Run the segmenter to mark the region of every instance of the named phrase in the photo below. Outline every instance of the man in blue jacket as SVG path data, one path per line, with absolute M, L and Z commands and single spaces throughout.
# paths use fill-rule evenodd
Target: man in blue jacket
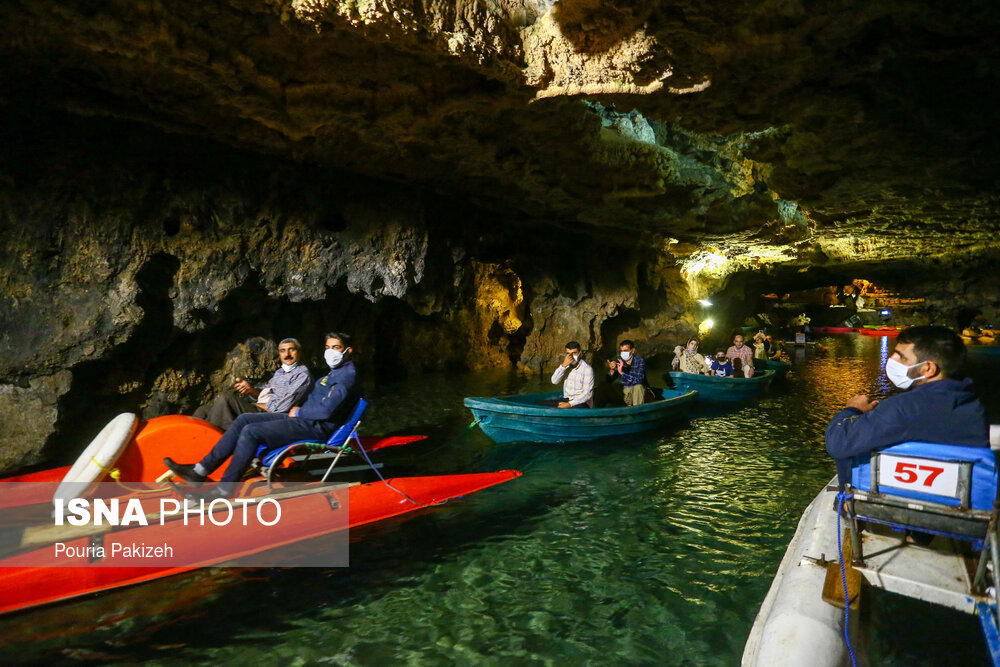
M 197 464 L 178 464 L 168 457 L 163 461 L 171 471 L 194 486 L 198 486 L 228 458 L 233 457 L 218 486 L 204 495 L 211 497 L 228 497 L 233 495 L 244 472 L 255 456 L 259 446 L 275 449 L 300 440 L 327 440 L 339 426 L 347 420 L 362 395 L 354 364 L 351 360 L 350 338 L 347 334 L 334 332 L 326 335 L 324 359 L 330 368 L 330 372 L 316 382 L 304 405 L 292 408 L 288 413 L 250 413 L 240 415 L 225 432 L 210 452 Z
M 869 400 L 866 395 L 858 395 L 849 400 L 846 407 L 834 416 L 826 430 L 826 450 L 836 461 L 840 488 L 851 481 L 851 460 L 854 456 L 892 445 L 912 441 L 978 447 L 989 447 L 989 427 L 984 408 L 971 389 L 972 380 L 956 378 L 967 355 L 962 341 L 952 330 L 932 325 L 908 328 L 899 334 L 893 354 L 886 364 L 886 375 L 898 388 L 911 390 L 890 397 L 881 402 Z

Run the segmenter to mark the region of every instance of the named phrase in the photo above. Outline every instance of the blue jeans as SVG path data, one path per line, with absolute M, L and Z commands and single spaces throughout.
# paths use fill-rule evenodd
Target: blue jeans
M 232 459 L 222 478 L 226 490 L 231 490 L 240 479 L 243 473 L 255 456 L 259 446 L 263 445 L 268 450 L 277 449 L 300 440 L 327 440 L 337 425 L 289 417 L 283 413 L 246 413 L 238 416 L 209 453 L 202 459 L 201 465 L 210 472 L 214 472 L 231 455 Z

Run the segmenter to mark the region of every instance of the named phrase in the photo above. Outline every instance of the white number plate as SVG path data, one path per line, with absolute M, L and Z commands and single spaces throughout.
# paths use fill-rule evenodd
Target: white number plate
M 915 491 L 953 498 L 958 497 L 958 483 L 960 464 L 952 462 L 935 461 L 927 459 L 906 457 L 882 454 L 879 458 L 879 485 Z

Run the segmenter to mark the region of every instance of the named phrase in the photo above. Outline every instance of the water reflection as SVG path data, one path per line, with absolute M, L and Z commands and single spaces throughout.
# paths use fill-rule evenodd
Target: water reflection
M 509 468 L 522 469 L 524 477 L 396 524 L 382 525 L 354 536 L 350 569 L 322 571 L 308 569 L 242 572 L 232 581 L 173 579 L 173 591 L 140 586 L 110 600 L 104 619 L 134 608 L 148 596 L 163 596 L 181 605 L 151 612 L 153 622 L 114 623 L 63 641 L 62 646 L 83 655 L 107 654 L 128 661 L 242 662 L 250 651 L 266 651 L 267 662 L 490 664 L 513 662 L 734 665 L 739 662 L 745 638 L 804 507 L 835 472 L 822 444 L 828 419 L 854 394 L 886 395 L 882 366 L 888 353 L 888 339 L 854 335 L 825 337 L 822 349 L 795 349 L 791 376 L 763 399 L 741 405 L 695 407 L 683 422 L 640 438 L 560 446 L 494 445 L 477 429 L 470 430 L 461 397 L 542 390 L 548 379 L 493 373 L 426 377 L 377 388 L 369 429 L 385 432 L 423 432 L 433 436 L 428 441 L 384 454 L 394 474 L 427 474 Z M 895 603 L 873 612 L 876 665 L 925 665 L 937 662 L 913 646 L 926 646 L 923 606 Z M 949 652 L 952 662 L 975 665 L 983 660 L 974 617 L 935 611 L 936 623 L 950 635 L 975 639 Z M 59 649 L 24 642 L 12 648 L 21 660 L 68 657 Z M 1 637 L 16 637 L 26 619 L 10 619 Z M 977 369 L 984 381 L 1000 369 L 998 357 Z M 72 622 L 74 604 L 48 610 Z

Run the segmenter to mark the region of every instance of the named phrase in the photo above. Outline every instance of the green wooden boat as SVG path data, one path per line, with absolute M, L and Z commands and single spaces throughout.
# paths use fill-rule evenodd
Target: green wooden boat
M 699 400 L 710 402 L 737 402 L 758 397 L 764 394 L 776 375 L 775 370 L 765 370 L 755 374 L 752 378 L 722 377 L 692 374 L 675 371 L 669 373 L 676 390 L 685 391 L 694 390 L 698 392 Z
M 780 379 L 786 376 L 791 367 L 791 363 L 774 360 L 760 359 L 754 359 L 754 366 L 756 371 L 771 370 L 775 372 L 776 379 Z
M 565 409 L 538 405 L 541 401 L 560 398 L 561 392 L 548 392 L 499 397 L 468 397 L 463 402 L 472 412 L 478 425 L 488 437 L 498 443 L 517 442 L 553 443 L 595 440 L 607 437 L 627 435 L 655 429 L 676 418 L 686 416 L 698 393 L 688 390 L 652 389 L 660 394 L 662 399 L 632 407 L 621 406 L 585 409 Z

